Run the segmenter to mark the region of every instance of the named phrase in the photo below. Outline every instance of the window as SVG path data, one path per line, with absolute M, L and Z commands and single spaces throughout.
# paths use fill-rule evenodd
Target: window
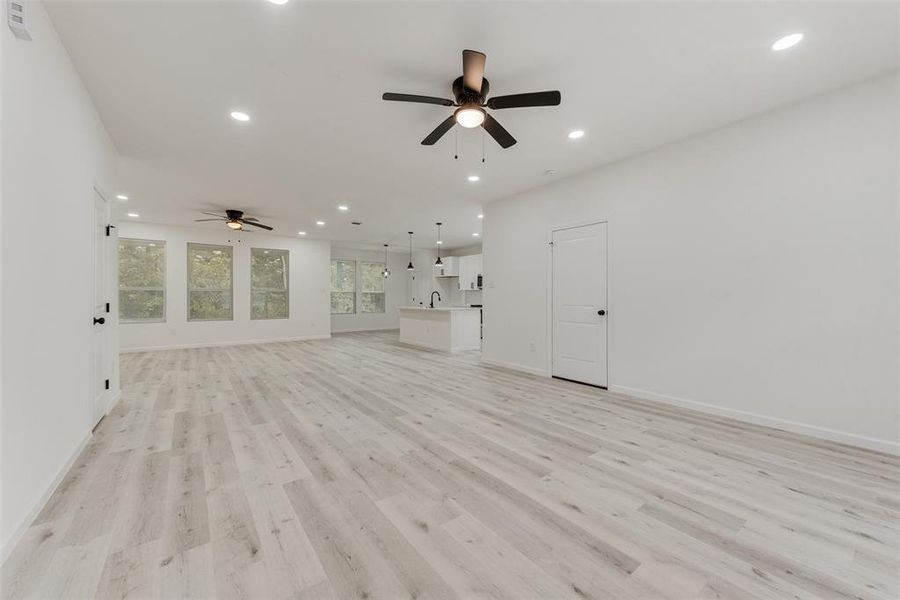
M 232 247 L 188 243 L 188 321 L 211 320 L 231 320 L 233 316 L 232 297 Z
M 331 267 L 331 314 L 352 314 L 356 312 L 356 261 L 338 260 L 332 260 Z
M 165 242 L 161 241 L 130 239 L 119 239 L 118 262 L 119 296 L 119 318 L 122 323 L 161 322 L 165 321 L 165 287 L 166 267 Z
M 288 270 L 289 251 L 283 250 L 251 248 L 251 319 L 287 319 L 289 315 L 289 297 Z
M 385 312 L 384 278 L 383 273 L 386 264 L 380 262 L 361 262 L 361 305 L 363 313 L 381 313 Z

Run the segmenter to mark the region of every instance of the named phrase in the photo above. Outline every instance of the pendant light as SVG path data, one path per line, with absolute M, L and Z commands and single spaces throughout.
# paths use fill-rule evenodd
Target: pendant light
M 437 246 L 437 258 L 434 264 L 436 266 L 442 266 L 443 264 L 440 255 L 440 248 L 442 243 L 441 238 L 441 228 L 442 222 L 437 222 L 436 224 L 438 229 Z
M 385 257 L 384 268 L 382 272 L 383 279 L 387 279 L 390 275 L 390 272 L 388 268 L 388 244 L 384 244 L 385 253 Z
M 413 231 L 408 232 L 409 236 L 409 262 L 407 268 L 408 271 L 414 271 L 414 266 L 412 260 L 412 241 Z

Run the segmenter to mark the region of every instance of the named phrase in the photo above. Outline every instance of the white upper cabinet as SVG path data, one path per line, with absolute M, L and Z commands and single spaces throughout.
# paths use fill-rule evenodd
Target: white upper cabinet
M 479 289 L 477 280 L 482 270 L 482 254 L 459 257 L 459 269 L 458 290 L 475 290 Z
M 441 257 L 442 265 L 440 266 L 434 266 L 434 277 L 457 277 L 459 274 L 459 257 Z

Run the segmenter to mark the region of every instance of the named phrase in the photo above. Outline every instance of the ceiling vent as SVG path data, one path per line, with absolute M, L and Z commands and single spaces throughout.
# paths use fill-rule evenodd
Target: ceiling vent
M 7 0 L 8 26 L 14 34 L 16 38 L 27 41 L 31 41 L 31 37 L 27 29 L 26 10 L 25 0 Z

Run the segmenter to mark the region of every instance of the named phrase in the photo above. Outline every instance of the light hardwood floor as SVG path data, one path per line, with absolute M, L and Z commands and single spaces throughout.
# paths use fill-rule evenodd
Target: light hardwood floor
M 122 357 L 123 396 L 3 567 L 2 598 L 400 598 L 617 599 L 802 598 L 900 598 L 900 459 L 657 405 L 567 382 L 524 375 L 481 365 L 476 354 L 448 355 L 399 346 L 395 332 L 338 335 L 330 340 L 128 354 Z

